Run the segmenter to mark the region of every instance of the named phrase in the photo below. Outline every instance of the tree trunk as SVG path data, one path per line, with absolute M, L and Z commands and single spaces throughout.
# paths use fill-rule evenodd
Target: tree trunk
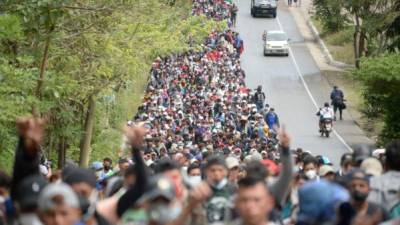
M 358 15 L 356 12 L 355 17 L 356 26 L 355 24 L 354 42 L 353 45 L 354 45 L 355 63 L 356 68 L 359 69 L 360 67 L 360 49 L 359 51 L 360 43 L 359 45 L 360 39 L 360 20 Z
M 358 50 L 359 50 L 359 54 L 358 54 L 360 58 L 364 56 L 366 51 L 365 50 L 365 42 L 366 40 L 364 32 L 365 31 L 361 31 L 360 34 L 360 38 Z
M 43 55 L 40 66 L 39 74 L 37 82 L 36 91 L 36 96 L 40 101 L 42 98 L 42 91 L 44 80 L 44 75 L 46 67 L 48 57 L 48 53 L 50 44 L 50 37 L 48 36 L 45 43 Z M 39 114 L 39 110 L 38 110 L 36 105 L 32 105 L 32 112 L 33 116 L 37 117 L 41 116 Z
M 40 66 L 40 70 L 38 79 L 37 84 L 36 91 L 36 95 L 40 100 L 42 96 L 42 90 L 44 79 L 44 75 L 46 67 L 48 57 L 48 53 L 50 42 L 50 37 L 47 37 L 46 40 L 45 44 L 44 49 L 42 60 Z
M 96 102 L 94 96 L 90 96 L 89 99 L 89 103 L 87 113 L 86 112 L 85 126 L 84 128 L 85 130 L 82 136 L 82 143 L 80 151 L 80 166 L 83 167 L 88 167 L 89 160 L 91 148 L 91 140 L 93 132 L 94 121 L 95 117 L 95 110 Z
M 65 146 L 66 146 L 65 142 L 65 138 L 66 137 L 62 136 L 59 138 L 58 151 L 58 168 L 60 169 L 64 168 L 66 157 L 66 150 Z

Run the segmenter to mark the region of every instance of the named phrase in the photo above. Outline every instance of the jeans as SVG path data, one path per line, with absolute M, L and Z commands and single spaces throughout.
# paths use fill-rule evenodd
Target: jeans
M 258 113 L 259 112 L 263 109 L 264 104 L 261 102 L 257 102 L 256 105 Z

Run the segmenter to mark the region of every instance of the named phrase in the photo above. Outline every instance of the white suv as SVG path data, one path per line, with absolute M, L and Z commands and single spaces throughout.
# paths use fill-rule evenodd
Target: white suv
M 291 39 L 288 39 L 285 32 L 280 30 L 276 31 L 264 31 L 263 37 L 264 43 L 264 56 L 271 55 L 283 55 L 288 56 L 289 54 L 289 46 L 288 41 Z

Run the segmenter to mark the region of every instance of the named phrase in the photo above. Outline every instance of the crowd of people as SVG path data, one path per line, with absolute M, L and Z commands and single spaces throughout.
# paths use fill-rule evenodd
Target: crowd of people
M 242 225 L 291 224 L 306 225 L 329 224 L 341 225 L 378 224 L 400 224 L 400 140 L 394 140 L 384 149 L 372 151 L 364 147 L 343 155 L 339 165 L 333 165 L 327 157 L 316 155 L 300 148 L 291 149 L 289 136 L 280 122 L 275 109 L 266 104 L 267 97 L 260 85 L 253 91 L 245 85 L 245 73 L 240 64 L 240 56 L 244 49 L 243 42 L 237 32 L 233 31 L 235 5 L 223 0 L 194 0 L 193 15 L 206 15 L 209 19 L 226 20 L 231 28 L 223 32 L 213 31 L 205 40 L 200 51 L 191 51 L 156 59 L 151 68 L 149 83 L 137 115 L 125 126 L 123 148 L 127 150 L 127 156 L 119 158 L 117 164 L 109 157 L 93 162 L 88 170 L 69 163 L 60 171 L 52 172 L 50 165 L 41 159 L 40 144 L 44 136 L 44 120 L 36 118 L 18 119 L 19 141 L 17 146 L 12 177 L 0 172 L 0 224 L 37 225 L 105 225 L 109 224 L 178 225 L 234 224 Z

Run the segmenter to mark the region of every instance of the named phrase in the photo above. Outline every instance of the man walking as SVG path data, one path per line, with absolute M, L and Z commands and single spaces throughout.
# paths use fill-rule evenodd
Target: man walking
M 259 85 L 256 90 L 257 90 L 254 96 L 254 99 L 257 107 L 257 111 L 259 112 L 263 109 L 265 100 L 265 94 L 262 90 L 262 86 L 260 85 Z
M 334 88 L 331 93 L 330 98 L 332 102 L 330 103 L 333 105 L 334 111 L 334 120 L 336 120 L 336 114 L 337 110 L 339 110 L 340 118 L 341 121 L 342 119 L 342 112 L 344 108 L 345 110 L 344 99 L 344 95 L 342 91 L 336 86 L 334 86 Z
M 236 20 L 237 16 L 238 8 L 234 2 L 231 8 L 231 20 L 233 27 L 236 27 Z

